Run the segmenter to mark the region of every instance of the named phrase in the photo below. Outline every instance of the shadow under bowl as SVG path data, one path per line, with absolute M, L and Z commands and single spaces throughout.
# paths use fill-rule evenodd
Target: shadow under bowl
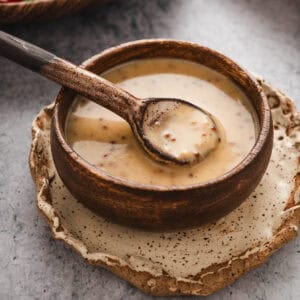
M 152 230 L 174 230 L 193 227 L 216 220 L 225 215 L 237 207 L 246 199 L 259 183 L 267 167 L 271 155 L 273 139 L 273 130 L 271 114 L 266 97 L 256 80 L 245 70 L 228 58 L 213 50 L 193 43 L 170 40 L 143 40 L 127 43 L 107 50 L 87 60 L 81 67 L 97 74 L 101 74 L 111 68 L 132 60 L 150 58 L 172 58 L 183 59 L 202 64 L 215 70 L 232 80 L 244 92 L 251 102 L 257 114 L 259 122 L 259 132 L 254 146 L 241 163 L 225 174 L 206 182 L 192 185 L 171 187 L 134 183 L 113 176 L 90 164 L 76 153 L 67 143 L 65 137 L 65 125 L 68 112 L 75 98 L 76 94 L 69 89 L 63 87 L 57 97 L 51 130 L 51 150 L 58 174 L 73 196 L 89 208 L 105 218 L 117 223 Z

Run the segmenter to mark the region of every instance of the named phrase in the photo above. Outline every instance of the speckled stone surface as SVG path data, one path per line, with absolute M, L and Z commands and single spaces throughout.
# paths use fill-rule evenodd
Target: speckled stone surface
M 48 49 L 59 55 L 77 63 L 110 46 L 135 39 L 157 37 L 181 39 L 197 42 L 221 51 L 254 72 L 261 75 L 295 99 L 300 109 L 300 2 L 296 0 L 282 1 L 278 0 L 254 1 L 188 0 L 116 1 L 91 9 L 70 17 L 41 24 L 13 25 L 0 28 Z M 44 220 L 38 213 L 35 206 L 35 191 L 30 175 L 27 161 L 31 139 L 30 132 L 32 119 L 42 107 L 52 101 L 60 87 L 10 62 L 0 58 L 0 250 L 0 299 L 152 299 L 104 269 L 87 265 L 79 256 L 63 244 L 52 240 L 48 227 Z M 300 237 L 276 253 L 266 264 L 244 276 L 235 284 L 205 299 L 300 299 Z

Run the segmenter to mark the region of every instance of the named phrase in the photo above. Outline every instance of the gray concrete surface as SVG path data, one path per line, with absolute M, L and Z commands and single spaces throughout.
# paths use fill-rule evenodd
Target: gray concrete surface
M 88 10 L 76 15 L 42 24 L 35 24 L 3 26 L 2 29 L 49 49 L 57 54 L 77 63 L 106 48 L 123 42 L 142 38 L 163 37 L 188 40 L 200 43 L 219 50 L 251 70 L 261 75 L 297 100 L 300 108 L 300 1 L 292 0 L 283 1 L 277 0 L 228 1 L 216 0 L 174 0 L 126 1 L 118 0 L 96 9 Z M 0 58 L 0 299 L 152 299 L 105 270 L 87 265 L 81 258 L 62 243 L 51 240 L 48 226 L 35 208 L 35 190 L 30 176 L 27 162 L 30 143 L 30 128 L 32 120 L 38 111 L 55 97 L 59 87 L 12 63 Z M 276 253 L 266 264 L 244 276 L 234 284 L 211 296 L 206 299 L 300 299 L 300 239 L 298 238 Z

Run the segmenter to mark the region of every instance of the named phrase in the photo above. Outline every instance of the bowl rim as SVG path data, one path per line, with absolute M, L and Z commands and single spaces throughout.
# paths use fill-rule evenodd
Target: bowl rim
M 139 46 L 168 45 L 174 46 L 178 45 L 197 48 L 203 51 L 207 51 L 230 64 L 236 68 L 248 78 L 256 89 L 260 99 L 260 103 L 263 107 L 263 112 L 259 117 L 261 118 L 259 131 L 255 143 L 244 159 L 233 168 L 221 175 L 206 181 L 189 185 L 166 186 L 162 185 L 154 185 L 135 182 L 117 177 L 91 164 L 70 147 L 65 139 L 64 134 L 61 132 L 59 124 L 59 105 L 64 98 L 64 94 L 71 89 L 62 87 L 56 99 L 53 120 L 54 130 L 60 144 L 65 152 L 74 162 L 100 180 L 105 180 L 124 189 L 128 188 L 141 191 L 162 192 L 191 191 L 203 188 L 207 189 L 230 179 L 236 176 L 249 166 L 255 158 L 263 149 L 265 144 L 268 140 L 268 136 L 272 125 L 271 111 L 266 97 L 262 89 L 253 75 L 244 68 L 239 65 L 226 56 L 217 51 L 205 46 L 195 43 L 187 41 L 171 39 L 141 39 L 134 41 L 128 42 L 108 48 L 84 61 L 80 66 L 88 70 L 94 66 L 96 61 L 103 60 L 116 55 L 120 55 L 120 51 L 124 51 Z M 162 56 L 162 58 L 168 56 Z

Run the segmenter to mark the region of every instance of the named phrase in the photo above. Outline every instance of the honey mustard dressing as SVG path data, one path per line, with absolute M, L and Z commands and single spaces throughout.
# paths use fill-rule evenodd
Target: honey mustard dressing
M 158 136 L 154 129 L 155 137 L 162 147 L 176 154 L 179 147 L 191 141 L 195 143 L 195 149 L 205 149 L 212 143 L 219 143 L 217 148 L 200 163 L 190 166 L 170 166 L 159 163 L 150 158 L 138 144 L 132 133 L 128 123 L 115 114 L 87 99 L 77 96 L 68 117 L 66 128 L 67 141 L 76 152 L 87 161 L 111 175 L 134 182 L 153 185 L 173 186 L 197 184 L 222 175 L 232 169 L 242 161 L 254 145 L 258 124 L 256 114 L 244 93 L 229 79 L 217 72 L 202 65 L 178 59 L 157 58 L 132 61 L 114 68 L 101 75 L 136 96 L 142 98 L 154 97 L 179 98 L 184 99 L 200 107 L 213 115 L 222 129 L 222 135 L 218 137 L 213 133 L 216 129 L 209 119 L 202 118 L 187 111 L 181 111 L 171 116 L 164 129 Z M 181 130 L 180 123 L 186 120 L 188 130 Z M 201 140 L 196 138 L 201 135 Z

